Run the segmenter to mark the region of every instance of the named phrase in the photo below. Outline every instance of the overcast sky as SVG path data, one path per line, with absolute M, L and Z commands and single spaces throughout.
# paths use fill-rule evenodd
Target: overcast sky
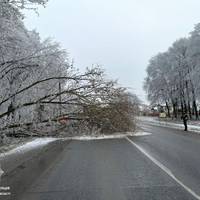
M 131 87 L 134 92 L 143 100 L 145 100 L 145 94 L 142 88 L 145 75 L 145 70 L 151 57 L 159 52 L 165 51 L 178 38 L 187 36 L 193 29 L 194 25 L 200 22 L 200 1 L 198 0 L 105 0 L 50 0 L 46 8 L 39 8 L 39 17 L 35 13 L 27 12 L 25 22 L 29 29 L 35 29 L 40 33 L 42 38 L 51 37 L 60 42 L 62 47 L 66 49 L 69 53 L 71 58 L 74 58 L 76 66 L 81 69 L 96 63 L 102 65 L 106 70 L 109 77 L 119 80 L 120 84 L 127 87 Z

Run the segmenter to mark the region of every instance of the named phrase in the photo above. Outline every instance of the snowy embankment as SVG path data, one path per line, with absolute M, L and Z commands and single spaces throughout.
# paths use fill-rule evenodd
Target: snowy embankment
M 50 143 L 55 141 L 59 139 L 55 138 L 38 138 L 36 139 L 32 139 L 34 140 L 21 144 L 20 144 L 14 148 L 13 148 L 2 153 L 0 153 L 0 178 L 4 171 L 5 170 L 6 170 L 10 171 L 24 162 L 24 158 L 26 154 L 26 153 L 30 156 L 36 155 L 34 154 L 30 153 L 35 151 L 33 150 L 36 150 L 45 146 Z M 11 162 L 13 166 L 9 166 L 9 169 L 2 169 L 2 162 L 6 162 L 4 161 Z
M 173 122 L 167 121 L 160 119 L 157 117 L 138 117 L 138 121 L 144 122 L 158 126 L 167 127 L 178 129 L 180 130 L 184 130 L 184 126 L 183 123 L 177 122 Z M 191 124 L 194 122 L 190 121 L 188 123 L 188 130 L 200 134 L 200 121 L 199 123 L 195 122 L 195 124 Z
M 57 138 L 37 138 L 33 140 L 22 145 L 20 145 L 17 147 L 6 152 L 0 154 L 0 159 L 8 155 L 19 153 L 24 153 L 36 148 L 44 146 L 50 143 L 51 142 L 58 140 Z

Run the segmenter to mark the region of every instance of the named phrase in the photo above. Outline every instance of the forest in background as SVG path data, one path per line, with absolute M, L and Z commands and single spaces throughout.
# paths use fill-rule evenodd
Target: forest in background
M 197 24 L 194 29 L 190 34 L 189 37 L 179 39 L 173 43 L 173 44 L 166 52 L 160 53 L 153 57 L 149 62 L 147 69 L 147 76 L 145 80 L 144 87 L 148 95 L 148 98 L 152 105 L 160 105 L 165 106 L 167 111 L 168 117 L 178 118 L 185 113 L 187 113 L 190 119 L 199 119 L 199 115 L 200 85 L 199 83 L 200 79 L 200 24 Z

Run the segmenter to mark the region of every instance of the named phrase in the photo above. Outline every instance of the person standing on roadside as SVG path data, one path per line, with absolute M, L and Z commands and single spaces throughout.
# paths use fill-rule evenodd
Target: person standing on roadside
M 185 127 L 184 131 L 188 131 L 187 123 L 188 119 L 188 117 L 186 113 L 184 113 L 181 118 L 183 121 L 184 127 Z

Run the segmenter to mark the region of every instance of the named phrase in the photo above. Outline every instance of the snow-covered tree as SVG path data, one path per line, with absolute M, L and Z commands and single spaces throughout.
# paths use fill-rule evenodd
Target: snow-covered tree
M 200 96 L 200 89 L 199 84 L 200 70 L 200 25 L 198 24 L 192 32 L 188 38 L 182 38 L 174 42 L 173 44 L 166 52 L 159 54 L 150 60 L 147 70 L 147 77 L 145 80 L 144 88 L 145 88 L 148 94 L 149 99 L 152 103 L 156 103 L 161 104 L 166 103 L 167 108 L 173 108 L 173 114 L 176 118 L 178 114 L 182 114 L 185 112 L 189 114 L 191 119 L 194 115 L 197 120 L 199 116 L 198 108 L 198 104 Z M 168 116 L 170 114 L 168 109 Z

